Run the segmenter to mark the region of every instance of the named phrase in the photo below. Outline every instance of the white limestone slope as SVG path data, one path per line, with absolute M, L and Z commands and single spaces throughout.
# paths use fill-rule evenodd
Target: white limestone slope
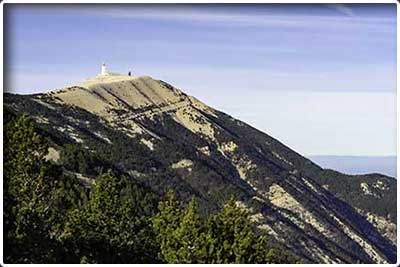
M 111 75 L 109 76 L 99 76 L 66 88 L 53 92 L 54 96 L 58 97 L 63 103 L 78 106 L 92 113 L 104 116 L 108 115 L 111 108 L 119 108 L 123 109 L 132 108 L 143 108 L 148 106 L 179 102 L 183 93 L 177 90 L 171 90 L 165 87 L 160 83 L 147 76 L 143 77 L 135 77 L 123 75 Z
M 216 116 L 214 110 L 193 97 L 188 96 L 178 89 L 171 86 L 163 82 L 152 78 L 148 76 L 138 77 L 113 74 L 115 75 L 101 75 L 77 84 L 55 91 L 48 93 L 43 97 L 51 97 L 58 103 L 79 107 L 104 119 L 108 124 L 118 128 L 131 136 L 138 134 L 142 134 L 149 131 L 134 121 L 134 119 L 153 119 L 154 116 L 164 113 L 168 113 L 174 120 L 194 133 L 203 135 L 211 140 L 215 140 L 214 135 L 215 128 L 212 124 L 202 113 L 203 112 L 212 116 Z

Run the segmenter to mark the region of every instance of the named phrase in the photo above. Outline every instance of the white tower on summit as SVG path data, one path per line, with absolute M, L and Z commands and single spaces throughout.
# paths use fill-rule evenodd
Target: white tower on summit
M 101 75 L 106 75 L 107 73 L 106 66 L 104 62 L 101 67 Z

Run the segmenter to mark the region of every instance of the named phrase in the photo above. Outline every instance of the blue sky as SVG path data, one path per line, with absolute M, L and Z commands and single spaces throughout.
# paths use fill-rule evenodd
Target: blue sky
M 126 73 L 130 69 L 137 75 L 147 75 L 164 80 L 207 103 L 253 125 L 277 138 L 301 153 L 308 155 L 322 154 L 339 155 L 394 155 L 396 151 L 396 4 L 345 5 L 341 4 L 325 5 L 262 4 L 258 5 L 55 5 L 19 5 L 6 4 L 7 45 L 7 90 L 19 93 L 41 92 L 65 86 L 98 74 L 101 62 L 105 61 L 111 71 Z

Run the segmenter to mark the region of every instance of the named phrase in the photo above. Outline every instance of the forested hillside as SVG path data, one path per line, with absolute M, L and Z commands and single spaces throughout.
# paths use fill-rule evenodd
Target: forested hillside
M 353 176 L 322 168 L 265 133 L 208 106 L 167 83 L 147 76 L 141 77 L 112 75 L 96 77 L 82 83 L 44 94 L 22 95 L 4 94 L 7 123 L 5 137 L 5 176 L 8 194 L 5 201 L 8 209 L 6 213 L 9 237 L 9 249 L 27 245 L 42 238 L 39 245 L 28 246 L 36 251 L 20 255 L 24 250 L 19 249 L 9 252 L 10 261 L 38 255 L 25 261 L 38 262 L 287 262 L 334 263 L 392 263 L 396 261 L 396 182 L 394 178 L 378 174 Z M 45 247 L 55 249 L 44 256 Z
M 70 145 L 66 146 L 65 153 L 62 157 L 65 168 L 80 171 L 85 174 L 95 176 L 93 184 L 89 190 L 83 182 L 77 179 L 62 167 L 45 160 L 48 149 L 48 139 L 35 127 L 33 122 L 26 116 L 15 116 L 6 110 L 5 116 L 4 191 L 5 263 L 265 263 L 300 262 L 289 252 L 276 246 L 268 245 L 268 236 L 256 234 L 246 211 L 238 206 L 232 198 L 219 212 L 207 217 L 201 217 L 198 212 L 194 198 L 187 206 L 178 200 L 171 189 L 166 196 L 159 196 L 138 182 L 111 168 L 103 169 L 109 165 L 99 159 L 93 154 Z

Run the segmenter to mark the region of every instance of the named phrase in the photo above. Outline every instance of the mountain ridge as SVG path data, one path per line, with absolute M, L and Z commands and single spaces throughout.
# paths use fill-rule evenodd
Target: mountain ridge
M 55 151 L 62 150 L 65 143 L 79 143 L 108 157 L 112 163 L 161 194 L 171 185 L 186 201 L 192 195 L 196 196 L 206 212 L 210 212 L 233 194 L 239 203 L 250 211 L 259 230 L 266 233 L 311 262 L 396 262 L 395 219 L 396 209 L 391 197 L 396 194 L 396 181 L 383 175 L 362 176 L 354 177 L 323 169 L 275 139 L 250 126 L 208 106 L 167 83 L 147 76 L 137 77 L 115 75 L 116 76 L 99 77 L 55 91 L 31 96 L 5 95 L 5 105 L 20 113 L 28 113 L 52 137 Z M 371 207 L 370 203 L 375 203 L 377 208 Z M 379 209 L 387 204 L 387 210 Z

